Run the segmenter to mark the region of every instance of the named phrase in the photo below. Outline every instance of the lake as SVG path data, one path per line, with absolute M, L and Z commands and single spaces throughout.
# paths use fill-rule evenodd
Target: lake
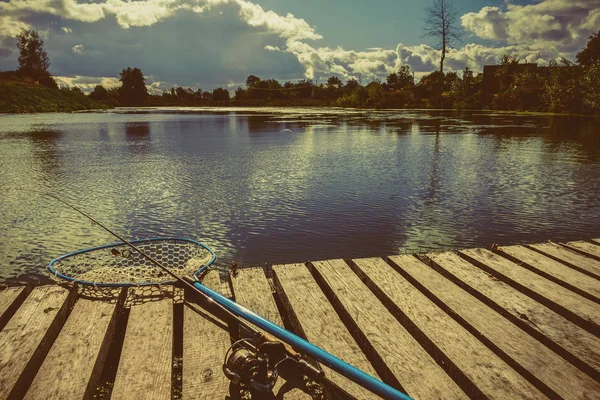
M 600 236 L 600 120 L 582 117 L 556 117 L 484 112 L 311 109 L 191 109 L 163 108 L 159 109 L 118 109 L 106 112 L 60 114 L 0 115 L 0 281 L 10 285 L 26 282 L 46 282 L 44 268 L 52 258 L 73 250 L 114 242 L 113 238 L 62 204 L 39 193 L 49 192 L 75 204 L 126 238 L 177 236 L 201 240 L 217 251 L 217 264 L 259 265 L 325 259 L 392 255 L 407 251 L 422 251 L 556 240 L 572 240 Z

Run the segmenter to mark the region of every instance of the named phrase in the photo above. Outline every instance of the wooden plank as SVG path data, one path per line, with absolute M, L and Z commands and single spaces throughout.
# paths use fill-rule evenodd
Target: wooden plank
M 522 292 L 538 301 L 589 331 L 595 334 L 600 331 L 600 307 L 595 303 L 555 283 L 512 262 L 501 256 L 484 249 L 470 249 L 458 252 L 476 262 L 477 267 L 484 268 L 488 272 L 504 281 Z
M 600 339 L 579 327 L 543 305 L 515 289 L 506 283 L 493 277 L 452 252 L 444 252 L 442 253 L 432 253 L 427 255 L 437 266 L 453 276 L 456 281 L 465 285 L 481 295 L 479 298 L 485 297 L 488 302 L 493 302 L 500 309 L 514 317 L 513 321 L 519 321 L 524 325 L 528 325 L 533 330 L 544 336 L 570 354 L 571 357 L 560 354 L 571 361 L 574 357 L 586 365 L 582 366 L 575 361 L 579 368 L 587 371 L 591 368 L 596 372 L 587 374 L 597 376 L 600 372 Z
M 171 387 L 173 348 L 173 300 L 169 298 L 132 305 L 129 315 L 121 355 L 112 393 L 111 399 L 171 399 Z
M 520 265 L 524 264 L 543 276 L 560 284 L 565 283 L 568 285 L 563 285 L 596 302 L 600 302 L 600 282 L 593 278 L 535 251 L 523 246 L 517 245 L 498 248 L 498 253 L 507 255 L 513 261 Z
M 69 291 L 59 286 L 42 286 L 34 289 L 0 333 L 0 398 L 21 398 L 25 392 L 57 335 L 68 314 L 68 309 L 75 296 L 69 296 Z
M 317 284 L 306 266 L 302 264 L 274 265 L 273 270 L 276 289 L 294 324 L 295 330 L 309 341 L 372 376 L 379 378 L 375 370 L 337 314 Z M 328 368 L 329 367 L 322 366 L 326 376 L 344 390 L 359 399 L 367 399 L 373 397 L 372 393 Z
M 284 328 L 284 325 L 272 293 L 271 287 L 262 268 L 246 268 L 238 270 L 236 277 L 231 277 L 231 285 L 233 288 L 233 294 L 236 302 L 261 316 Z M 285 399 L 294 400 L 307 400 L 312 397 L 297 387 L 290 388 L 291 383 L 289 384 L 280 376 L 273 391 L 277 396 L 285 394 Z
M 65 399 L 74 399 L 91 398 L 98 384 L 114 331 L 117 315 L 117 305 L 108 302 L 85 299 L 79 299 L 68 318 L 56 341 L 50 350 L 25 397 L 32 400 L 44 398 Z
M 1 331 L 18 308 L 27 295 L 28 291 L 25 287 L 13 287 L 0 291 L 0 331 Z
M 600 279 L 600 261 L 578 254 L 563 247 L 555 243 L 548 242 L 548 243 L 527 245 L 529 247 L 539 251 L 547 255 L 572 267 L 588 273 L 591 276 L 595 277 L 596 279 Z
M 406 392 L 414 398 L 436 398 L 453 399 L 466 398 L 465 394 L 436 362 L 360 280 L 344 260 L 330 260 L 312 263 L 318 276 L 327 290 L 332 292 L 347 316 L 351 318 L 355 327 L 378 355 Z
M 466 328 L 484 340 L 486 345 L 493 350 L 520 373 L 525 375 L 536 387 L 550 397 L 559 397 L 574 399 L 589 399 L 596 393 L 600 393 L 600 383 L 594 380 L 516 326 L 473 296 L 414 257 L 410 256 L 395 256 L 389 258 L 403 276 L 430 293 L 428 297 L 433 296 L 442 305 Z
M 233 292 L 236 302 L 240 304 L 283 328 L 283 322 L 272 294 L 272 290 L 266 277 L 264 271 L 260 268 L 246 268 L 238 270 L 237 276 L 231 277 L 231 281 L 233 288 Z
M 183 361 L 182 384 L 182 399 L 225 399 L 229 394 L 229 381 L 222 371 L 224 357 L 231 344 L 230 338 L 226 323 L 194 304 L 186 303 L 184 307 L 183 336 Z M 225 295 L 217 271 L 208 273 L 201 282 L 209 288 Z
M 600 260 L 600 245 L 584 241 L 572 241 L 574 242 L 560 243 L 561 245 L 573 250 L 584 253 L 584 254 L 597 260 Z
M 380 298 L 385 297 L 384 302 L 388 308 L 396 309 L 411 320 L 419 331 L 432 341 L 480 392 L 472 392 L 466 387 L 462 387 L 472 398 L 485 396 L 489 399 L 537 399 L 546 397 L 501 359 L 399 274 L 381 258 L 353 259 L 353 267 L 361 278 Z

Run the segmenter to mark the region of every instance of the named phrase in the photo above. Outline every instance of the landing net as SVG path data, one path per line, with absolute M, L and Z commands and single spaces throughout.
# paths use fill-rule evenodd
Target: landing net
M 81 250 L 58 257 L 50 262 L 48 269 L 54 276 L 87 285 L 104 286 L 130 286 L 172 284 L 174 279 L 139 252 L 124 243 L 112 244 Z M 212 249 L 202 243 L 193 240 L 181 238 L 155 238 L 131 241 L 133 245 L 157 261 L 178 276 L 197 275 L 204 266 L 209 266 L 215 261 L 216 257 Z

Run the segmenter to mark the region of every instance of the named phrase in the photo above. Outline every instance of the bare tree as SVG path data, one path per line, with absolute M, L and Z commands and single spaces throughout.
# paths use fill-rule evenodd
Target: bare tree
M 456 41 L 460 41 L 462 37 L 462 32 L 458 30 L 455 25 L 458 17 L 458 11 L 455 6 L 453 0 L 433 0 L 433 3 L 425 9 L 426 13 L 424 33 L 424 36 L 439 38 L 438 47 L 441 51 L 440 70 L 440 96 L 443 89 L 443 84 L 444 78 L 443 71 L 444 63 L 448 49 L 451 48 Z

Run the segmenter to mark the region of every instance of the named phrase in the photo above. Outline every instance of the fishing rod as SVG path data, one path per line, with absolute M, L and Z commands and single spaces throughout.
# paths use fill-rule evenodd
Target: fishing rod
M 42 194 L 58 201 L 79 213 L 103 229 L 140 254 L 154 265 L 187 287 L 202 294 L 226 311 L 228 315 L 234 314 L 236 321 L 240 318 L 257 326 L 286 344 L 310 356 L 314 359 L 375 394 L 389 400 L 412 400 L 409 396 L 375 378 L 361 370 L 349 364 L 317 346 L 262 317 L 215 291 L 201 284 L 196 277 L 180 277 L 151 256 L 101 223 L 85 212 L 55 195 L 44 193 Z M 301 367 L 307 368 L 307 372 L 323 380 L 322 371 L 317 375 L 307 367 L 306 362 Z M 281 353 L 281 348 L 275 348 L 271 347 L 266 350 L 275 353 Z M 204 265 L 196 274 L 200 274 L 207 270 L 208 266 Z M 300 356 L 294 352 L 292 358 Z M 248 326 L 249 331 L 254 331 Z

